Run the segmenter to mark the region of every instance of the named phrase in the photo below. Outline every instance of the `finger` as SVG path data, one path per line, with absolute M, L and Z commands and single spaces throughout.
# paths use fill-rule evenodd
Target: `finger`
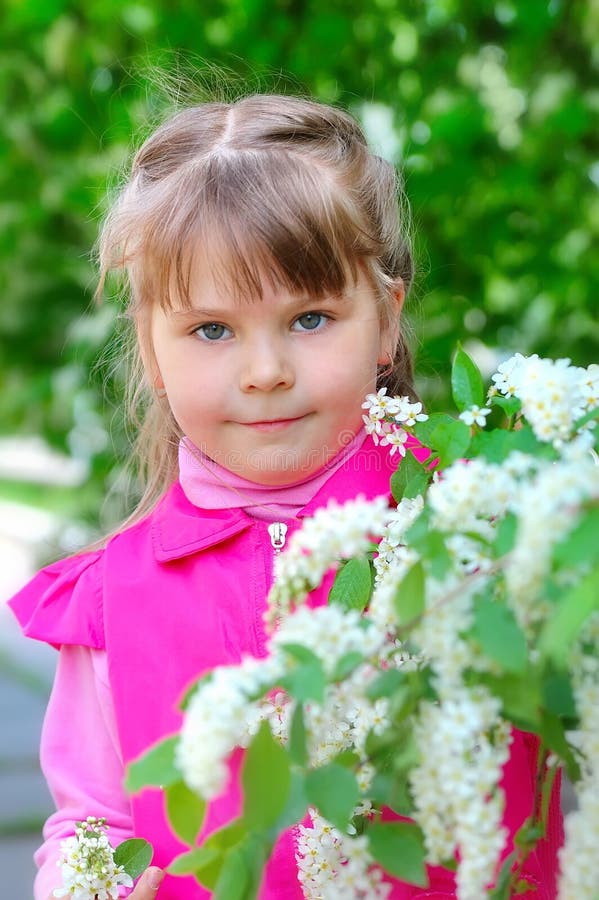
M 134 890 L 130 895 L 129 900 L 155 900 L 159 888 L 164 876 L 164 871 L 155 866 L 151 866 L 143 873 Z

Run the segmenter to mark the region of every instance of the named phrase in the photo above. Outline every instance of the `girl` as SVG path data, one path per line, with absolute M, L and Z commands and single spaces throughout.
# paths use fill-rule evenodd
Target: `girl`
M 264 655 L 265 635 L 262 620 L 275 551 L 306 516 L 329 500 L 386 494 L 393 467 L 387 448 L 376 447 L 362 429 L 361 404 L 365 395 L 385 383 L 393 393 L 413 395 L 411 360 L 398 321 L 412 277 L 412 261 L 397 179 L 391 166 L 369 150 L 359 126 L 347 113 L 313 102 L 277 96 L 250 96 L 231 104 L 211 103 L 183 110 L 156 130 L 135 155 L 130 178 L 105 222 L 100 244 L 101 284 L 112 269 L 124 272 L 139 355 L 132 391 L 146 411 L 139 438 L 147 488 L 135 515 L 103 547 L 48 566 L 11 603 L 27 635 L 60 646 L 58 670 L 43 734 L 42 763 L 58 809 L 45 825 L 45 842 L 37 854 L 36 900 L 49 900 L 59 878 L 56 862 L 60 840 L 73 832 L 73 823 L 90 815 L 107 817 L 114 843 L 134 834 L 148 839 L 155 846 L 155 864 L 132 892 L 134 900 L 154 898 L 163 867 L 182 849 L 166 825 L 160 791 L 147 790 L 130 799 L 122 791 L 123 767 L 156 740 L 179 728 L 178 699 L 191 679 L 215 666 L 239 661 L 243 654 Z M 516 733 L 505 775 L 507 828 L 512 836 L 532 808 L 535 745 Z M 283 834 L 264 873 L 261 900 L 301 899 L 292 834 Z M 529 858 L 525 872 L 539 900 L 549 900 L 553 893 L 556 825 L 548 842 Z M 428 891 L 392 882 L 392 898 L 455 896 L 451 872 L 431 869 Z M 240 810 L 240 786 L 235 778 L 227 793 L 210 806 L 202 837 L 231 820 Z M 158 891 L 161 900 L 200 900 L 211 895 L 189 878 L 165 877 Z M 323 589 L 313 594 L 314 605 L 327 602 Z

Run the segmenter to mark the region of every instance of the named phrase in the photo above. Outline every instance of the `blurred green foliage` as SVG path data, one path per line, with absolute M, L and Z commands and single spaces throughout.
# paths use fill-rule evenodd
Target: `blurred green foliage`
M 176 73 L 178 57 L 230 68 L 252 89 L 304 91 L 349 108 L 362 120 L 373 144 L 402 167 L 414 215 L 419 270 L 410 313 L 418 339 L 417 364 L 424 398 L 442 402 L 448 387 L 449 356 L 458 337 L 466 340 L 484 366 L 483 348 L 504 354 L 512 350 L 570 357 L 583 366 L 595 358 L 599 331 L 595 292 L 599 263 L 591 248 L 599 227 L 597 132 L 599 91 L 592 81 L 599 62 L 599 5 L 596 0 L 482 0 L 474 4 L 463 0 L 231 0 L 155 0 L 144 2 L 121 0 L 4 0 L 1 15 L 0 93 L 0 337 L 0 415 L 4 431 L 42 434 L 53 444 L 90 460 L 95 491 L 86 491 L 83 515 L 90 515 L 126 445 L 122 428 L 111 427 L 120 388 L 112 382 L 106 394 L 93 364 L 112 332 L 115 314 L 111 305 L 93 309 L 94 272 L 90 255 L 107 192 L 158 106 L 139 63 L 145 60 Z

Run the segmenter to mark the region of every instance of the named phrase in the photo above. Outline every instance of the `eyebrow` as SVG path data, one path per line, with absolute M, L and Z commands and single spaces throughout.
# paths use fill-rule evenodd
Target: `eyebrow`
M 171 310 L 172 315 L 177 318 L 194 317 L 198 316 L 213 319 L 219 319 L 231 314 L 232 307 L 201 307 L 191 306 L 187 308 L 178 310 Z M 342 295 L 331 294 L 318 298 L 314 298 L 306 296 L 299 296 L 295 298 L 287 305 L 287 309 L 292 312 L 294 309 L 304 307 L 310 304 L 318 305 L 335 300 L 347 299 Z M 233 307 L 234 311 L 240 308 L 243 304 L 237 304 Z

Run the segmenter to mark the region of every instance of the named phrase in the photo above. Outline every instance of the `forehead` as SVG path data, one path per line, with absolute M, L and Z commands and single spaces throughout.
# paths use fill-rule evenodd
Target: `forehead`
M 343 297 L 348 290 L 356 286 L 363 276 L 362 267 L 344 260 L 324 271 L 320 267 L 298 266 L 295 258 L 302 255 L 300 250 L 283 259 L 275 257 L 273 251 L 259 242 L 248 238 L 242 239 L 229 230 L 226 236 L 214 235 L 189 242 L 185 251 L 171 261 L 167 291 L 161 295 L 161 306 L 165 309 L 188 309 L 210 297 L 236 304 L 260 301 L 267 296 L 277 295 L 298 298 L 320 299 L 324 297 Z

